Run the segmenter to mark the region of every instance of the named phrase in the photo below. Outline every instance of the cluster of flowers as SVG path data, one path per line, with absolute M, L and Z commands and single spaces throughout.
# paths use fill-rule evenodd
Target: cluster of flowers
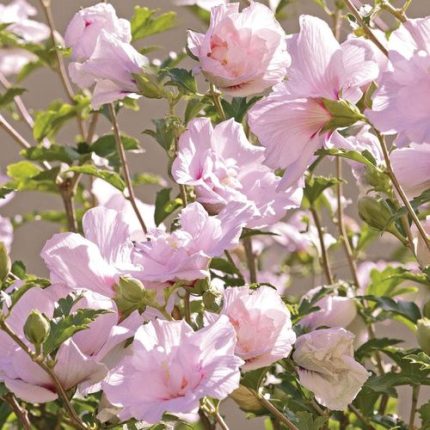
M 360 323 L 353 294 L 324 296 L 314 304 L 319 308 L 294 324 L 279 289 L 255 284 L 251 274 L 245 286 L 227 287 L 220 278 L 211 280 L 211 261 L 226 254 L 239 267 L 242 260 L 229 254 L 252 229 L 262 229 L 275 236 L 254 241 L 254 253 L 266 248 L 267 241 L 289 252 L 322 252 L 317 232 L 305 224 L 306 212 L 300 209 L 305 187 L 305 172 L 317 159 L 319 149 L 367 151 L 379 167 L 385 164 L 373 127 L 387 135 L 396 134 L 396 147 L 391 156 L 394 172 L 409 198 L 417 197 L 430 186 L 429 69 L 430 61 L 430 18 L 409 20 L 386 40 L 382 34 L 380 43 L 388 48 L 388 59 L 368 40 L 352 36 L 340 45 L 326 22 L 311 16 L 300 16 L 300 33 L 287 36 L 270 8 L 253 2 L 241 11 L 237 2 L 212 7 L 207 33 L 188 32 L 188 50 L 199 66 L 194 69 L 224 94 L 242 98 L 267 92 L 248 111 L 246 127 L 230 118 L 214 125 L 208 117 L 193 118 L 179 137 L 170 173 L 177 185 L 193 190 L 194 201 L 183 207 L 172 229 L 153 223 L 154 207 L 136 202 L 148 230 L 144 231 L 128 198 L 100 179 L 94 181 L 92 191 L 100 204 L 85 213 L 82 220 L 83 235 L 71 232 L 55 234 L 44 246 L 41 255 L 49 270 L 51 285 L 45 288 L 34 287 L 24 292 L 15 304 L 11 296 L 23 285 L 18 280 L 2 295 L 4 320 L 22 344 L 0 331 L 0 381 L 21 400 L 33 403 L 51 402 L 59 397 L 57 381 L 66 391 L 76 389 L 79 396 L 103 391 L 104 407 L 99 412 L 100 420 L 135 418 L 150 423 L 160 422 L 166 413 L 193 420 L 204 398 L 225 399 L 239 387 L 241 374 L 269 366 L 291 355 L 301 385 L 312 392 L 319 403 L 331 410 L 344 410 L 355 398 L 371 373 L 354 358 L 354 347 L 367 340 Z M 130 22 L 117 16 L 111 4 L 102 3 L 78 11 L 68 26 L 64 39 L 73 56 L 68 71 L 73 82 L 83 89 L 92 88 L 91 104 L 94 109 L 123 99 L 141 97 L 136 77 L 149 67 L 150 61 L 133 47 Z M 58 381 L 37 364 L 21 345 L 35 353 L 43 333 L 43 320 L 55 318 L 59 301 L 74 297 L 70 312 L 88 308 L 101 312 L 86 330 L 75 333 L 57 348 L 53 368 Z M 1 17 L 24 42 L 41 40 L 49 35 L 46 28 L 27 18 L 35 12 L 24 1 L 16 0 L 2 10 Z M 205 280 L 221 304 L 216 310 L 208 308 L 201 316 L 192 311 L 184 321 L 172 318 L 179 303 Z M 0 51 L 0 70 L 5 74 L 17 73 L 30 58 L 15 49 Z M 371 107 L 362 114 L 356 105 L 374 82 L 378 84 Z M 258 275 L 281 288 L 282 273 L 275 274 L 278 260 Z M 10 247 L 13 229 L 7 219 L 0 217 L 0 241 Z M 366 193 L 370 183 L 363 166 L 352 160 L 350 166 Z M 421 265 L 430 264 L 430 253 L 420 238 L 417 251 Z M 362 267 L 358 294 L 364 294 L 369 267 Z M 301 299 L 312 298 L 322 289 L 318 286 Z M 296 210 L 288 222 L 281 222 L 288 210 Z M 321 241 L 327 245 L 334 240 L 328 233 Z M 344 129 L 354 124 L 356 129 L 351 136 Z M 430 217 L 424 226 L 430 233 Z

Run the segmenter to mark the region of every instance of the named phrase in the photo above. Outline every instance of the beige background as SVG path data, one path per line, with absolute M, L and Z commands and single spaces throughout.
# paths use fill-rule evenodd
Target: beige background
M 152 139 L 140 133 L 151 126 L 151 119 L 162 117 L 166 111 L 164 103 L 144 99 L 141 104 L 141 111 L 136 113 L 128 112 L 119 116 L 121 129 L 131 136 L 140 137 L 145 153 L 131 157 L 131 166 L 133 171 L 158 173 L 166 176 L 166 166 L 164 153 Z M 149 55 L 152 58 L 165 58 L 169 51 L 179 51 L 185 44 L 186 34 L 184 29 L 204 30 L 204 26 L 186 8 L 175 8 L 169 0 L 150 1 L 132 0 L 112 0 L 120 17 L 130 18 L 135 5 L 155 7 L 165 10 L 173 9 L 177 11 L 179 24 L 177 28 L 162 35 L 148 39 L 144 42 L 149 45 L 157 44 L 168 48 Z M 21 227 L 16 231 L 12 254 L 14 258 L 22 259 L 30 270 L 41 275 L 46 275 L 46 270 L 43 266 L 39 257 L 40 250 L 46 240 L 58 230 L 56 225 L 43 222 L 34 222 Z M 58 78 L 54 73 L 44 70 L 36 71 L 24 84 L 29 90 L 23 97 L 27 105 L 35 110 L 44 109 L 51 100 L 64 97 Z M 21 193 L 9 205 L 1 209 L 1 215 L 12 216 L 37 210 L 61 209 L 60 197 L 34 193 Z M 63 34 L 68 22 L 79 7 L 91 5 L 96 1 L 72 0 L 52 0 L 57 29 Z M 319 7 L 314 4 L 313 0 L 293 0 L 292 4 L 287 8 L 288 18 L 283 21 L 284 27 L 289 34 L 297 31 L 297 16 L 302 13 L 321 14 Z M 6 164 L 20 160 L 18 146 L 0 131 L 0 170 L 4 171 Z M 232 408 L 226 407 L 231 429 L 264 429 L 262 420 L 246 421 L 242 413 L 232 412 Z M 409 14 L 412 17 L 428 15 L 430 11 L 430 0 L 415 0 Z M 155 187 L 144 187 L 138 188 L 138 194 L 144 201 L 153 202 Z M 73 132 L 71 127 L 62 132 L 58 141 L 64 144 L 72 144 Z M 31 140 L 31 134 L 24 126 L 19 126 L 20 131 Z M 101 124 L 100 130 L 107 129 L 107 124 Z M 29 0 L 32 4 L 37 5 L 37 0 Z M 350 192 L 355 193 L 355 189 L 350 188 Z M 201 91 L 206 89 L 202 84 Z

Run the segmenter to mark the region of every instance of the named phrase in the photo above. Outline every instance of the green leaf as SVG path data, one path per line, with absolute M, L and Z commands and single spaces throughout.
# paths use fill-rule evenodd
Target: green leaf
M 222 258 L 216 257 L 211 259 L 210 268 L 210 269 L 215 270 L 217 270 L 230 275 L 239 274 L 237 268 L 233 266 L 230 262 Z
M 371 339 L 359 347 L 355 353 L 355 355 L 358 361 L 362 361 L 364 359 L 372 356 L 375 352 L 379 352 L 383 351 L 387 348 L 398 344 L 404 342 L 398 339 L 382 338 L 374 338 L 376 339 Z
M 422 430 L 429 430 L 430 428 L 430 401 L 420 407 L 419 412 L 420 417 L 422 422 Z
M 191 95 L 197 93 L 197 86 L 195 78 L 192 71 L 178 68 L 171 68 L 167 73 L 171 80 L 165 84 L 170 85 L 176 86 L 183 94 Z
M 430 371 L 430 356 L 423 352 L 419 352 L 418 354 L 411 354 L 404 357 L 405 360 L 409 360 L 412 363 L 420 366 L 420 370 L 426 370 Z
M 142 173 L 134 175 L 133 180 L 133 184 L 136 185 L 154 185 L 165 186 L 167 185 L 166 180 L 162 177 L 158 175 L 150 173 Z
M 170 116 L 165 118 L 152 120 L 156 128 L 155 131 L 151 130 L 145 130 L 144 133 L 150 135 L 168 152 L 174 151 L 173 150 L 176 136 L 180 135 L 181 131 L 183 130 L 183 126 L 181 121 L 178 117 L 174 116 Z
M 48 148 L 41 145 L 20 151 L 21 155 L 29 160 L 34 161 L 58 161 L 66 163 L 71 164 L 76 161 L 80 158 L 80 154 L 74 149 L 70 147 L 53 144 Z
M 182 206 L 182 200 L 178 198 L 171 200 L 170 196 L 172 188 L 165 188 L 157 193 L 156 197 L 154 219 L 157 226 L 161 223 L 171 214 L 180 207 Z
M 104 180 L 122 192 L 125 189 L 126 185 L 118 173 L 106 170 L 98 169 L 97 167 L 90 165 L 84 165 L 82 166 L 75 166 L 71 167 L 68 171 L 73 172 L 84 174 L 100 178 Z
M 402 267 L 397 267 L 387 266 L 384 270 L 380 271 L 373 269 L 370 273 L 370 281 L 367 290 L 367 294 L 375 296 L 383 296 L 392 297 L 397 296 L 403 293 L 408 293 L 415 290 L 413 287 L 408 288 L 403 284 L 407 280 L 428 285 L 428 281 L 426 276 L 422 274 L 415 274 Z
M 339 183 L 339 180 L 336 178 L 332 178 L 320 176 L 312 176 L 307 178 L 305 187 L 304 192 L 305 206 L 309 205 L 311 207 L 315 206 L 316 202 L 325 190 Z
M 99 137 L 89 148 L 89 150 L 95 153 L 99 156 L 107 159 L 112 167 L 118 170 L 120 164 L 120 160 L 117 148 L 115 137 L 112 133 Z M 141 150 L 139 141 L 136 139 L 127 135 L 122 134 L 121 139 L 123 146 L 126 151 L 137 151 Z
M 301 411 L 296 413 L 298 420 L 296 425 L 299 430 L 318 430 L 322 429 L 326 422 L 326 418 L 321 416 L 314 417 L 311 413 L 305 411 Z
M 375 168 L 375 161 L 373 157 L 370 153 L 365 152 L 361 153 L 357 151 L 347 151 L 342 149 L 336 148 L 329 148 L 327 149 L 321 149 L 316 152 L 316 155 L 321 156 L 319 155 L 326 156 L 337 156 L 357 162 L 365 165 L 371 168 Z
M 410 302 L 399 300 L 395 300 L 391 298 L 387 297 L 380 297 L 368 295 L 363 297 L 365 299 L 369 301 L 376 302 L 380 308 L 392 314 L 399 315 L 404 317 L 408 320 L 416 324 L 421 317 L 421 313 L 419 308 L 414 302 Z
M 209 102 L 206 96 L 202 98 L 190 98 L 185 109 L 184 120 L 186 124 L 192 119 L 198 115 L 209 103 Z
M 227 118 L 234 118 L 236 122 L 241 123 L 250 107 L 258 101 L 262 97 L 256 96 L 258 97 L 253 97 L 248 100 L 244 97 L 233 97 L 230 103 L 226 100 L 222 98 L 222 105 Z
M 41 172 L 41 168 L 32 163 L 28 161 L 21 161 L 13 164 L 10 164 L 7 168 L 7 175 L 11 178 L 20 181 L 24 181 L 28 179 L 32 178 Z
M 134 41 L 145 38 L 152 35 L 166 31 L 174 27 L 176 23 L 176 13 L 171 11 L 157 15 L 158 10 L 153 10 L 146 7 L 142 7 L 136 6 L 134 14 L 131 20 L 131 27 L 132 37 Z
M 9 104 L 14 101 L 15 97 L 20 95 L 27 91 L 23 88 L 17 87 L 12 87 L 8 89 L 7 88 L 6 92 L 0 95 L 0 108 L 1 108 L 8 105 Z
M 49 354 L 56 350 L 61 344 L 78 332 L 87 329 L 90 323 L 94 321 L 98 316 L 107 313 L 107 310 L 83 309 L 79 309 L 73 314 L 60 318 L 55 319 L 51 321 L 51 329 L 50 334 L 44 345 L 44 353 Z
M 69 119 L 73 118 L 76 114 L 76 108 L 72 105 L 57 100 L 56 102 L 52 103 L 46 111 L 37 112 L 33 129 L 33 135 L 36 140 L 40 142 L 46 137 L 53 138 Z

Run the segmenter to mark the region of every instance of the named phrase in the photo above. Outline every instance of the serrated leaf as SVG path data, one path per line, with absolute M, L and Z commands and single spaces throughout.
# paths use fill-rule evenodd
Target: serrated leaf
M 157 193 L 156 197 L 154 219 L 157 226 L 163 222 L 167 217 L 180 207 L 182 206 L 182 200 L 177 198 L 175 199 L 171 199 L 170 196 L 172 188 L 165 188 Z
M 8 105 L 9 104 L 14 101 L 15 97 L 16 97 L 22 94 L 26 91 L 24 88 L 16 87 L 11 87 L 6 90 L 6 92 L 0 95 L 0 108 L 1 108 Z
M 149 135 L 153 137 L 167 152 L 171 151 L 174 145 L 175 139 L 179 132 L 183 127 L 180 119 L 175 116 L 170 117 L 165 118 L 152 120 L 155 126 L 155 131 L 151 130 L 145 130 L 144 133 Z
M 74 149 L 70 147 L 54 144 L 47 148 L 43 146 L 38 146 L 22 150 L 20 153 L 21 155 L 29 160 L 34 161 L 58 161 L 66 163 L 71 164 L 76 161 L 80 158 L 80 154 Z
M 120 160 L 117 148 L 115 137 L 113 134 L 107 134 L 97 139 L 87 150 L 95 153 L 99 156 L 105 158 L 109 161 L 109 164 L 117 170 L 120 165 Z M 123 146 L 126 151 L 137 151 L 141 150 L 139 141 L 136 139 L 130 136 L 122 134 L 121 137 L 121 141 Z
M 311 413 L 304 411 L 300 411 L 296 413 L 298 420 L 296 425 L 299 430 L 320 430 L 325 425 L 327 418 L 320 416 L 314 417 Z
M 192 71 L 184 69 L 177 68 L 169 69 L 167 73 L 171 80 L 165 84 L 170 85 L 176 86 L 183 94 L 191 95 L 197 93 L 197 86 L 195 78 Z
M 166 31 L 174 27 L 176 23 L 176 13 L 171 11 L 157 15 L 158 10 L 153 10 L 146 7 L 142 7 L 136 6 L 135 9 L 134 14 L 131 20 L 131 27 L 132 37 L 134 41 L 145 38 L 152 35 Z
M 376 352 L 380 352 L 387 348 L 398 344 L 404 342 L 398 339 L 382 338 L 376 338 L 369 340 L 358 348 L 355 354 L 358 361 L 361 361 L 366 358 L 372 356 L 372 354 Z
M 426 370 L 430 371 L 430 356 L 423 352 L 421 352 L 417 354 L 411 354 L 404 357 L 405 360 L 409 360 L 412 364 L 415 364 L 420 366 L 420 370 Z
M 365 299 L 369 301 L 376 302 L 380 308 L 387 312 L 404 317 L 415 324 L 421 318 L 421 314 L 420 310 L 417 305 L 413 302 L 409 302 L 400 300 L 395 300 L 391 298 L 387 297 L 380 297 L 367 295 L 363 297 Z
M 68 171 L 73 172 L 84 174 L 100 178 L 104 180 L 122 192 L 125 188 L 126 184 L 118 173 L 106 170 L 98 169 L 97 167 L 90 165 L 84 165 L 82 166 L 75 166 L 71 167 Z
M 35 176 L 41 172 L 41 168 L 32 163 L 28 161 L 22 161 L 12 164 L 7 167 L 7 174 L 10 178 L 21 181 L 29 179 Z
M 304 191 L 304 198 L 307 204 L 311 207 L 315 206 L 316 202 L 324 191 L 329 188 L 339 183 L 339 180 L 336 178 L 332 178 L 320 176 L 312 176 L 306 180 L 306 183 Z
M 164 178 L 158 175 L 149 173 L 140 173 L 142 174 L 138 174 L 134 175 L 133 180 L 133 184 L 136 185 L 153 185 L 166 186 L 167 182 Z
M 107 313 L 107 310 L 84 309 L 80 309 L 75 312 L 67 316 L 55 319 L 51 321 L 51 330 L 48 338 L 44 344 L 44 353 L 49 354 L 56 350 L 59 346 L 76 333 L 83 330 L 87 329 L 90 323 L 94 321 L 100 315 Z
M 46 111 L 37 112 L 33 129 L 33 136 L 38 142 L 42 141 L 46 137 L 54 137 L 67 121 L 76 115 L 76 110 L 74 106 L 60 101 L 52 103 Z

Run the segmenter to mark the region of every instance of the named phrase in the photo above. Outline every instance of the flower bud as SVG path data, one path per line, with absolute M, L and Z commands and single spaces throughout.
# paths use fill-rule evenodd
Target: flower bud
M 166 94 L 166 92 L 163 85 L 158 81 L 157 77 L 154 73 L 148 72 L 141 72 L 143 73 L 133 75 L 137 85 L 139 93 L 148 98 L 152 98 L 159 99 L 163 98 Z
M 42 313 L 37 310 L 33 310 L 29 315 L 24 325 L 24 332 L 26 339 L 34 345 L 41 345 L 45 342 L 49 335 L 50 331 L 50 322 Z
M 11 269 L 11 261 L 6 247 L 4 243 L 0 241 L 0 282 L 1 282 L 6 279 Z
M 430 354 L 430 319 L 426 318 L 424 318 L 417 321 L 417 330 L 416 334 L 418 343 L 421 348 L 426 354 Z
M 377 199 L 367 196 L 360 198 L 358 204 L 359 216 L 370 226 L 381 231 L 387 231 L 391 233 L 404 243 L 405 240 L 397 228 L 393 220 L 393 214 L 390 208 L 383 200 Z
M 429 318 L 430 320 L 430 300 L 426 302 L 423 307 L 423 311 L 422 313 L 425 318 Z
M 141 281 L 130 277 L 121 277 L 116 288 L 115 302 L 116 302 L 121 313 L 128 314 L 135 310 L 144 311 L 147 305 L 151 305 L 155 300 L 156 292 L 153 290 L 149 290 L 145 288 Z
M 324 131 L 334 130 L 338 128 L 347 127 L 352 125 L 359 121 L 364 119 L 364 117 L 357 107 L 345 100 L 338 100 L 322 99 L 322 102 L 325 108 L 330 114 L 333 118 L 324 125 Z

